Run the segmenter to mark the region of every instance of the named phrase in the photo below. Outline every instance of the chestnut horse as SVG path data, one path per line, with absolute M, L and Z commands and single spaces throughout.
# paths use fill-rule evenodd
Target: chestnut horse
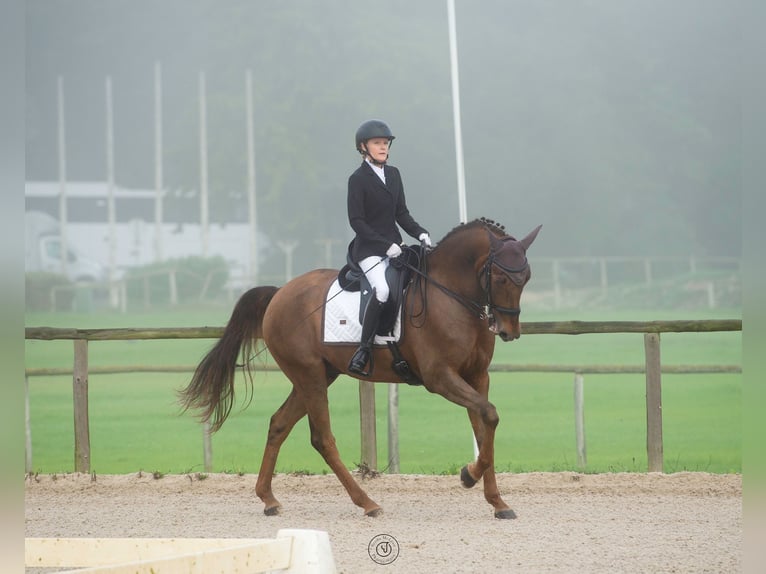
M 477 459 L 461 469 L 462 486 L 471 487 L 483 478 L 484 495 L 498 518 L 515 518 L 515 513 L 499 495 L 494 469 L 494 435 L 499 419 L 495 406 L 488 401 L 489 379 L 488 370 L 493 354 L 496 334 L 504 341 L 516 340 L 521 334 L 519 319 L 521 293 L 531 274 L 526 254 L 541 226 L 519 241 L 505 233 L 502 226 L 483 218 L 455 227 L 425 257 L 425 272 L 415 272 L 418 289 L 408 288 L 404 297 L 405 313 L 399 345 L 402 355 L 427 390 L 466 408 L 479 449 Z M 366 494 L 340 459 L 331 427 L 328 405 L 328 387 L 346 368 L 357 345 L 323 344 L 322 306 L 338 270 L 320 269 L 303 274 L 279 288 L 259 286 L 246 292 L 237 303 L 222 336 L 198 366 L 189 385 L 178 393 L 184 408 L 200 409 L 201 419 L 209 421 L 213 432 L 221 427 L 233 407 L 235 372 L 242 365 L 249 388 L 252 392 L 252 366 L 249 360 L 260 339 L 293 386 L 289 396 L 271 418 L 265 449 L 256 484 L 256 494 L 263 502 L 265 515 L 279 514 L 280 504 L 272 492 L 272 478 L 281 446 L 299 419 L 308 416 L 312 444 L 340 480 L 353 502 L 369 516 L 377 516 L 383 509 Z M 390 365 L 391 354 L 387 348 L 374 347 L 375 369 L 367 379 L 377 382 L 402 382 Z M 236 364 L 241 355 L 246 365 Z

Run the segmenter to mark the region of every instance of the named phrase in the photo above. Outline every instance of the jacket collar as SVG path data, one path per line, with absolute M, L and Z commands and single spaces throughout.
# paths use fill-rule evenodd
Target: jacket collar
M 385 184 L 375 172 L 370 164 L 365 160 L 362 161 L 362 166 L 368 176 L 374 178 L 374 181 L 384 189 L 388 189 L 387 184 Z M 383 166 L 385 177 L 386 175 L 386 181 L 388 181 L 389 175 L 388 165 Z

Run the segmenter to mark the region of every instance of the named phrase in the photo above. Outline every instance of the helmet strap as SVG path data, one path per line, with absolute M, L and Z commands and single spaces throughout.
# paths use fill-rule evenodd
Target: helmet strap
M 361 153 L 365 159 L 369 159 L 371 163 L 379 167 L 385 166 L 387 162 L 387 158 L 382 162 L 375 160 L 369 153 L 367 149 L 366 141 L 361 143 L 360 155 Z

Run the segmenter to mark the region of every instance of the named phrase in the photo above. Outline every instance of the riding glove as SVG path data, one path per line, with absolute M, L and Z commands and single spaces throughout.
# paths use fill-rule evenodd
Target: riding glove
M 392 259 L 397 257 L 401 255 L 402 251 L 401 247 L 397 244 L 393 243 L 388 249 L 386 253 L 387 256 Z
M 419 237 L 419 240 L 424 243 L 427 247 L 431 247 L 432 245 L 430 237 L 428 233 L 421 233 Z

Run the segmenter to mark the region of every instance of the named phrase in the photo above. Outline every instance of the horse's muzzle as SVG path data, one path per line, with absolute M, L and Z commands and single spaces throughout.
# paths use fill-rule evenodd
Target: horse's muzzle
M 509 333 L 505 331 L 500 331 L 498 334 L 503 341 L 506 342 L 515 340 L 519 338 L 521 334 L 517 332 L 513 332 Z
M 496 321 L 492 320 L 489 326 L 490 331 L 497 335 L 505 342 L 516 340 L 520 337 L 520 332 L 516 330 L 509 332 L 499 327 Z

